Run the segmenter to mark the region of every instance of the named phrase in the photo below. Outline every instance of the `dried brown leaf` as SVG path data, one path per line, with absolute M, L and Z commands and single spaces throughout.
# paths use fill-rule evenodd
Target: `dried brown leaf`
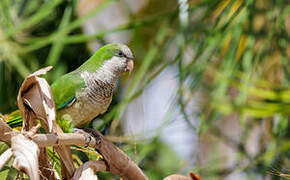
M 195 172 L 190 172 L 189 174 L 192 179 L 193 180 L 201 180 L 201 176 L 197 174 L 193 173 Z
M 24 135 L 17 133 L 18 134 L 12 136 L 11 141 L 11 146 L 13 154 L 15 158 L 14 161 L 13 166 L 20 171 L 25 172 L 29 176 L 31 180 L 38 180 L 40 179 L 38 171 L 39 169 L 38 159 L 39 151 L 37 144 L 31 140 L 25 137 Z
M 11 134 L 13 131 L 13 129 L 5 123 L 2 119 L 1 117 L 0 120 L 0 141 L 2 141 L 10 145 L 11 143 Z
M 164 180 L 193 180 L 191 178 L 183 175 L 178 174 L 175 174 L 168 176 L 163 179 Z
M 102 161 L 95 161 L 91 160 L 81 165 L 76 171 L 73 177 L 73 180 L 82 180 L 93 179 L 97 180 L 99 178 L 94 174 L 97 172 L 102 171 L 106 171 L 107 168 L 105 163 Z
M 53 133 L 63 133 L 56 123 L 56 112 L 55 108 L 54 99 L 50 87 L 44 78 L 37 77 L 40 75 L 46 74 L 52 67 L 50 66 L 39 70 L 28 76 L 24 81 L 19 91 L 17 100 L 19 109 L 21 111 L 23 118 L 23 130 L 29 131 L 32 126 L 35 126 L 37 118 L 39 119 L 43 128 L 44 128 L 46 132 Z M 69 146 L 57 146 L 55 148 L 61 159 L 62 165 L 62 172 L 63 178 L 71 178 L 75 170 L 71 153 Z M 45 151 L 41 150 L 42 154 L 39 156 L 48 160 L 47 155 Z M 50 168 L 47 163 L 45 168 Z
M 52 164 L 50 162 L 50 158 L 49 160 L 48 155 L 46 149 L 47 148 L 40 148 L 39 161 L 40 166 L 39 167 L 41 177 L 43 177 L 43 179 L 50 180 L 55 180 L 59 179 L 56 177 L 58 177 L 57 173 L 53 168 Z
M 4 153 L 1 154 L 0 159 L 0 171 L 4 166 L 8 161 L 9 161 L 13 154 L 11 148 L 7 149 Z
M 17 99 L 19 109 L 22 112 L 23 118 L 24 129 L 27 131 L 36 124 L 35 120 L 37 119 L 41 120 L 42 125 L 46 130 L 48 132 L 52 132 L 52 128 L 56 128 L 56 117 L 54 101 L 51 90 L 49 85 L 44 78 L 37 77 L 44 74 L 52 68 L 51 66 L 41 69 L 26 77 L 19 91 Z

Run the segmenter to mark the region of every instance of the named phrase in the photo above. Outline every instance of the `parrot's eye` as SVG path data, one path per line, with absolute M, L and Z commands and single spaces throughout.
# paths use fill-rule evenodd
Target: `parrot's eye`
M 117 54 L 119 57 L 124 57 L 125 55 L 122 51 L 118 51 Z

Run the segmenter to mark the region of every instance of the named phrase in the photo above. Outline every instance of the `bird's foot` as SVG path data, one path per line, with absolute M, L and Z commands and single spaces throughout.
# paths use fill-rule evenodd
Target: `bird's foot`
M 91 135 L 89 135 L 91 134 L 82 129 L 75 128 L 73 129 L 74 133 L 84 134 L 83 135 L 85 136 L 86 140 L 85 142 L 87 148 L 88 147 L 92 139 Z
M 100 143 L 102 137 L 101 133 L 93 128 L 86 128 L 82 130 L 89 134 L 97 140 L 97 144 L 101 144 Z

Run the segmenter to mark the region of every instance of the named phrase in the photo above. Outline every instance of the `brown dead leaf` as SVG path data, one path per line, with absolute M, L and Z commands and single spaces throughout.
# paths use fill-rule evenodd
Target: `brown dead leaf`
M 44 78 L 37 77 L 40 75 L 47 74 L 45 73 L 53 67 L 51 66 L 44 68 L 37 71 L 25 78 L 24 82 L 23 82 L 18 94 L 17 100 L 19 109 L 22 113 L 23 117 L 23 124 L 24 124 L 23 128 L 27 131 L 36 124 L 35 120 L 38 119 L 41 121 L 42 125 L 46 130 L 48 132 L 52 132 L 52 128 L 56 128 L 56 117 L 54 101 L 51 90 L 49 85 Z
M 31 140 L 25 137 L 24 135 L 17 133 L 18 134 L 12 136 L 11 141 L 11 146 L 13 154 L 15 158 L 14 161 L 13 166 L 20 171 L 24 172 L 29 176 L 31 180 L 38 180 L 40 179 L 38 171 L 39 169 L 38 159 L 39 151 L 37 144 Z
M 4 153 L 1 154 L 0 159 L 0 171 L 5 165 L 8 161 L 9 161 L 13 154 L 11 148 L 7 149 Z
M 49 85 L 45 79 L 38 76 L 46 74 L 53 66 L 50 66 L 45 68 L 41 69 L 26 77 L 19 91 L 17 99 L 18 107 L 22 114 L 23 120 L 23 130 L 28 131 L 30 130 L 30 128 L 36 125 L 36 120 L 40 120 L 42 126 L 46 132 L 51 133 L 63 133 L 56 123 L 56 112 L 55 108 L 54 99 Z M 72 177 L 74 173 L 75 169 L 72 158 L 71 153 L 69 146 L 57 146 L 55 148 L 61 159 L 62 165 L 62 177 L 68 179 Z M 41 150 L 40 158 L 44 159 L 48 159 L 47 155 L 45 150 Z M 42 165 L 49 169 L 50 167 L 48 163 Z
M 192 179 L 193 180 L 201 180 L 201 176 L 192 172 L 189 173 L 189 174 Z
M 175 174 L 168 176 L 163 179 L 164 180 L 193 180 L 191 178 L 183 175 L 178 174 Z
M 9 146 L 11 143 L 11 134 L 13 131 L 13 129 L 5 123 L 2 119 L 1 117 L 0 119 L 0 141 L 2 141 L 8 144 Z
M 101 171 L 106 171 L 107 168 L 105 163 L 102 161 L 95 161 L 91 160 L 81 165 L 76 171 L 73 177 L 73 180 L 79 180 L 96 179 L 96 180 L 98 179 L 95 173 Z

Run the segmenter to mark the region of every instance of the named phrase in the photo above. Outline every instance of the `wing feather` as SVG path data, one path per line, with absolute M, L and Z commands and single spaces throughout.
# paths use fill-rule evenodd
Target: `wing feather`
M 83 79 L 78 72 L 71 72 L 57 79 L 51 86 L 52 92 L 54 97 L 56 108 L 56 109 L 60 109 L 68 106 L 69 105 L 73 104 L 76 98 L 76 92 L 82 89 L 83 88 L 85 88 L 85 83 Z

